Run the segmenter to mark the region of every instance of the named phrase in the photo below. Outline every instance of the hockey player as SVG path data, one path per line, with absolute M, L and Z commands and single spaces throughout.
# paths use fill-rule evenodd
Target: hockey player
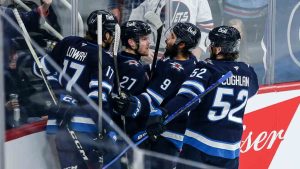
M 112 90 L 114 77 L 114 69 L 112 57 L 107 51 L 112 43 L 114 38 L 115 25 L 117 24 L 116 18 L 111 13 L 101 10 L 96 10 L 91 13 L 87 20 L 88 30 L 85 38 L 71 36 L 65 38 L 56 45 L 51 54 L 52 59 L 59 65 L 63 67 L 61 72 L 55 71 L 48 63 L 46 58 L 42 58 L 42 62 L 47 69 L 46 72 L 54 90 L 64 88 L 56 92 L 60 102 L 59 107 L 51 114 L 49 114 L 49 119 L 47 125 L 47 129 L 48 133 L 55 133 L 59 126 L 59 129 L 56 135 L 56 143 L 62 168 L 87 168 L 82 156 L 86 155 L 89 158 L 88 165 L 93 168 L 99 168 L 100 164 L 98 160 L 98 155 L 95 150 L 98 150 L 101 145 L 101 141 L 97 143 L 95 140 L 98 136 L 99 131 L 97 127 L 98 115 L 97 111 L 93 110 L 78 93 L 74 86 L 77 85 L 93 100 L 98 104 L 98 57 L 97 32 L 97 15 L 102 14 L 103 34 L 102 71 L 102 83 L 103 91 L 102 96 L 104 112 L 109 113 L 109 107 L 107 97 Z M 68 131 L 68 128 L 75 132 L 80 144 L 85 152 L 84 155 L 80 154 L 76 147 L 77 145 L 71 137 Z M 115 133 L 107 130 L 105 139 L 115 139 Z M 108 144 L 113 141 L 105 142 L 108 149 L 110 148 Z M 107 154 L 104 154 L 104 161 L 109 162 L 106 158 Z M 64 77 L 67 75 L 70 79 Z
M 229 168 L 231 169 L 238 168 L 239 160 L 239 149 L 243 128 L 243 117 L 246 104 L 248 99 L 257 93 L 258 87 L 257 76 L 252 67 L 242 62 L 235 61 L 239 56 L 240 34 L 236 28 L 225 26 L 221 26 L 213 29 L 209 34 L 211 55 L 209 59 L 198 63 L 196 68 L 187 80 L 182 85 L 176 97 L 167 103 L 163 109 L 157 109 L 151 114 L 155 115 L 149 118 L 147 132 L 150 137 L 155 137 L 164 129 L 161 121 L 166 120 L 162 117 L 174 112 L 191 100 L 193 98 L 201 93 L 213 83 L 217 81 L 221 76 L 229 71 L 233 71 L 233 76 L 228 79 L 215 89 L 208 94 L 193 106 L 189 115 L 187 126 L 184 137 L 184 145 L 179 157 L 223 168 Z M 188 169 L 194 167 L 185 166 L 178 163 L 177 169 Z
M 135 96 L 119 98 L 115 98 L 113 106 L 119 112 L 126 116 L 141 119 L 136 121 L 136 128 L 130 130 L 130 135 L 134 134 L 138 131 L 144 130 L 146 126 L 146 122 L 150 112 L 155 108 L 163 105 L 176 95 L 181 85 L 190 74 L 195 67 L 196 63 L 196 57 L 189 51 L 197 46 L 201 36 L 200 30 L 194 25 L 190 23 L 177 23 L 169 32 L 166 39 L 166 47 L 165 58 L 160 60 L 157 62 L 155 71 L 146 89 L 146 91 L 139 95 Z M 173 132 L 172 128 L 168 128 L 168 130 L 161 135 L 163 136 L 150 143 L 150 150 L 166 154 L 177 156 L 181 147 L 181 146 L 177 138 L 183 136 Z M 151 168 L 156 168 L 159 166 L 165 168 L 173 168 L 171 163 L 159 161 L 152 161 Z M 186 120 L 186 118 L 179 118 L 178 120 L 173 122 L 173 125 Z M 133 140 L 136 141 L 139 134 L 133 136 Z
M 142 21 L 129 21 L 122 24 L 121 29 L 121 37 L 122 45 L 126 48 L 118 54 L 118 70 L 120 70 L 120 86 L 122 91 L 134 95 L 140 94 L 143 90 L 149 79 L 147 72 L 146 66 L 145 66 L 140 62 L 141 56 L 148 56 L 149 48 L 149 38 L 148 36 L 151 32 L 150 26 L 146 23 Z
M 149 65 L 143 65 L 140 60 L 142 56 L 148 56 L 149 48 L 149 38 L 148 36 L 151 32 L 150 26 L 146 23 L 142 21 L 129 21 L 122 24 L 121 29 L 121 37 L 122 45 L 126 48 L 121 52 L 119 53 L 117 58 L 118 62 L 118 68 L 120 75 L 120 87 L 122 91 L 122 95 L 136 95 L 141 94 L 144 90 L 149 80 L 148 72 L 150 71 Z M 122 122 L 119 115 L 116 115 L 114 119 L 119 125 L 119 126 L 125 130 L 128 128 L 131 130 L 136 122 L 131 118 L 126 118 L 126 124 L 123 125 L 124 121 Z M 118 94 L 118 87 L 116 84 L 114 87 L 114 97 L 120 97 L 115 94 Z

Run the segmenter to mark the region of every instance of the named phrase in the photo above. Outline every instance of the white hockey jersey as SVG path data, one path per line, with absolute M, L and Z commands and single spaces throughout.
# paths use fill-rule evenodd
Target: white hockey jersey
M 213 22 L 210 7 L 207 0 L 146 0 L 136 8 L 132 10 L 129 20 L 144 20 L 144 14 L 148 11 L 153 11 L 159 15 L 164 24 L 163 34 L 172 26 L 179 22 L 188 22 L 196 25 L 200 28 L 201 32 L 201 40 L 198 46 L 204 51 L 206 51 L 205 40 L 207 36 L 209 31 L 213 28 Z M 163 36 L 160 44 L 160 48 L 164 48 L 165 44 L 165 37 Z M 157 39 L 156 38 L 156 31 L 153 27 L 153 35 L 152 39 Z M 155 41 L 151 44 L 154 46 Z

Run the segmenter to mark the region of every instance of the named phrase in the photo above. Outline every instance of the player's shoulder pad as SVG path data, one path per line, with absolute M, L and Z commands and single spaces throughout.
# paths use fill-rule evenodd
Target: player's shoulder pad
M 213 61 L 210 59 L 208 58 L 206 59 L 198 62 L 201 64 L 206 65 L 210 65 L 208 66 L 213 65 L 214 65 Z
M 62 41 L 70 42 L 77 41 L 83 39 L 82 37 L 74 36 L 69 36 L 65 37 Z
M 170 70 L 173 72 L 183 72 L 184 70 L 184 66 L 179 62 L 173 60 L 171 61 L 170 61 L 168 66 L 170 66 Z
M 196 68 L 200 69 L 204 68 L 208 70 L 208 71 L 212 71 L 216 69 L 217 68 L 218 68 L 213 62 L 213 61 L 209 59 L 205 59 L 205 60 L 198 61 L 196 64 Z
M 111 58 L 113 58 L 113 56 L 112 52 L 104 50 L 102 50 L 103 56 Z
M 123 63 L 126 64 L 131 67 L 139 67 L 143 66 L 139 61 L 132 59 L 128 60 Z

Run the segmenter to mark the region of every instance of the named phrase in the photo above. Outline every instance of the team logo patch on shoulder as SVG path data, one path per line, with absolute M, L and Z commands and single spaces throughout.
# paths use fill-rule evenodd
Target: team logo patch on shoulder
M 212 61 L 212 60 L 209 59 L 205 59 L 203 62 L 203 63 L 208 64 L 214 65 Z
M 165 62 L 169 60 L 169 58 L 163 58 L 162 61 Z
M 133 65 L 138 66 L 139 64 L 139 62 L 135 60 L 129 60 L 124 63 L 127 63 L 130 65 Z
M 105 51 L 105 53 L 106 53 L 111 57 L 113 57 L 113 53 L 109 51 Z
M 184 69 L 181 64 L 174 62 L 175 63 L 169 63 L 173 66 L 171 67 L 175 69 L 178 71 L 184 70 Z
M 234 66 L 234 68 L 237 72 L 239 70 L 239 66 Z

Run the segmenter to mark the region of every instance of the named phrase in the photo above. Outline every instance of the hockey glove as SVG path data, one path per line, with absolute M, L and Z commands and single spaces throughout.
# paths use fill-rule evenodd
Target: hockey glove
M 146 124 L 146 131 L 149 137 L 152 141 L 155 141 L 161 133 L 162 134 L 165 130 L 165 125 L 163 123 L 167 114 L 167 111 L 165 109 L 161 108 L 160 109 L 156 109 L 150 112 L 149 117 Z
M 135 118 L 139 113 L 141 108 L 141 104 L 139 100 L 135 97 L 133 96 L 129 96 L 122 92 L 120 96 L 112 96 L 112 104 L 114 112 L 115 112 L 118 114 L 123 115 L 127 117 L 130 117 Z
M 52 106 L 50 109 L 50 113 L 54 113 L 55 116 L 58 124 L 61 125 L 62 125 L 63 122 L 67 122 L 71 118 L 71 114 L 73 107 L 77 105 L 77 100 L 75 99 L 71 96 L 64 93 L 59 95 L 59 100 L 58 105 Z

